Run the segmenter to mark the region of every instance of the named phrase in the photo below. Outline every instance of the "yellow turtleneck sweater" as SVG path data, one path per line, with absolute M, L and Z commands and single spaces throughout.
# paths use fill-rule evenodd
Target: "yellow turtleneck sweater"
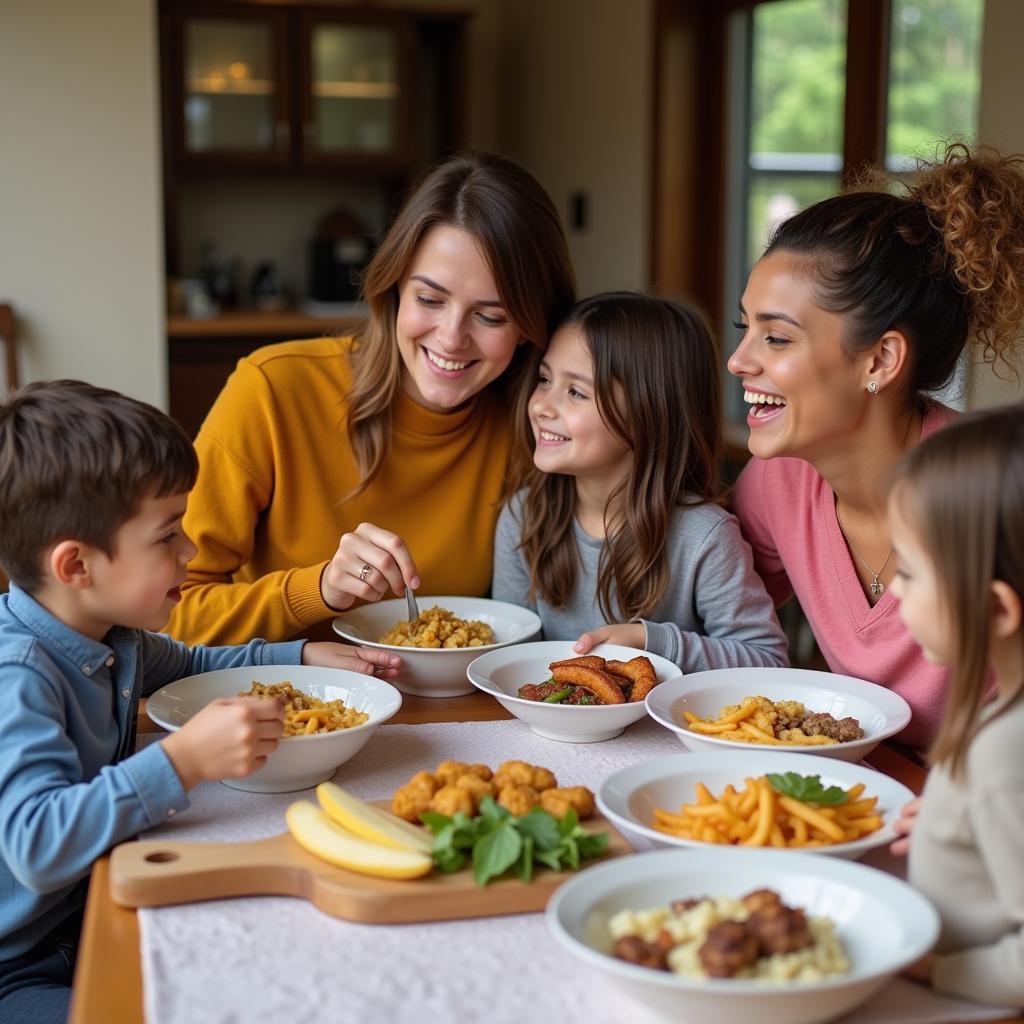
M 339 338 L 274 344 L 241 360 L 210 412 L 195 442 L 201 466 L 183 526 L 199 549 L 166 632 L 188 643 L 237 644 L 258 635 L 275 642 L 298 636 L 339 639 L 329 628 L 334 612 L 321 601 L 319 575 L 337 549 L 342 534 L 367 521 L 402 536 L 418 567 L 422 595 L 485 595 L 491 584 L 494 530 L 511 444 L 510 416 L 493 394 L 485 392 L 454 412 L 438 413 L 425 409 L 400 392 L 394 403 L 391 451 L 373 482 L 358 498 L 341 500 L 360 478 L 348 441 L 344 414 L 351 378 L 348 354 L 352 339 Z

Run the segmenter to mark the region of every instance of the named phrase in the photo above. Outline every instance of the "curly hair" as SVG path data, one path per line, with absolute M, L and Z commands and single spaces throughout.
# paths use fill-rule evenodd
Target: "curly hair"
M 867 174 L 849 192 L 819 202 L 782 223 L 771 238 L 765 254 L 779 250 L 800 256 L 821 308 L 844 317 L 844 342 L 851 353 L 873 344 L 886 330 L 902 330 L 913 350 L 908 396 L 914 402 L 922 392 L 937 390 L 949 382 L 968 339 L 978 346 L 986 362 L 1000 361 L 1016 375 L 1014 349 L 1024 318 L 1024 158 L 954 143 L 946 146 L 938 163 L 920 162 L 914 181 L 899 196 L 887 190 L 884 175 Z

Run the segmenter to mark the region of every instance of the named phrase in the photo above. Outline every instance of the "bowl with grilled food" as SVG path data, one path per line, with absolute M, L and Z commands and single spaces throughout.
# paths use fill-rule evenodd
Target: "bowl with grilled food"
M 412 695 L 434 697 L 458 696 L 473 692 L 473 686 L 467 681 L 466 671 L 470 663 L 482 654 L 531 640 L 541 633 L 541 621 L 534 612 L 516 605 L 484 598 L 416 595 L 420 616 L 410 623 L 405 598 L 363 605 L 345 612 L 334 619 L 333 629 L 350 643 L 392 651 L 402 657 L 402 666 L 393 683 L 399 690 Z
M 151 694 L 145 711 L 152 720 L 168 731 L 176 731 L 215 699 L 245 696 L 254 699 L 279 698 L 285 705 L 285 733 L 263 766 L 247 777 L 223 780 L 225 785 L 238 790 L 261 793 L 291 792 L 310 788 L 333 777 L 338 767 L 354 756 L 368 742 L 378 727 L 396 714 L 402 705 L 402 695 L 388 682 L 351 671 L 314 666 L 268 665 L 218 670 L 180 679 Z
M 794 850 L 857 859 L 897 838 L 893 826 L 903 808 L 915 795 L 903 784 L 864 765 L 788 752 L 766 757 L 760 750 L 690 752 L 650 759 L 616 771 L 602 782 L 596 795 L 599 808 L 620 830 L 658 845 L 704 849 L 711 845 Z
M 682 677 L 682 672 L 674 663 L 653 654 L 619 645 L 601 644 L 584 657 L 574 654 L 572 641 L 539 641 L 490 652 L 471 662 L 466 674 L 475 688 L 494 697 L 506 710 L 526 723 L 539 736 L 565 742 L 595 742 L 615 737 L 631 724 L 646 716 L 645 698 L 659 687 Z
M 939 935 L 939 917 L 929 901 L 901 880 L 853 861 L 798 852 L 708 847 L 702 850 L 657 850 L 590 866 L 562 885 L 547 904 L 546 921 L 557 943 L 601 978 L 653 1011 L 673 1020 L 713 1021 L 717 1024 L 808 1024 L 840 1017 L 868 999 L 899 971 L 929 951 Z
M 800 752 L 849 761 L 860 761 L 881 742 L 906 728 L 912 713 L 906 701 L 892 690 L 864 680 L 827 672 L 784 668 L 736 668 L 693 673 L 652 691 L 646 699 L 649 714 L 691 750 L 757 750 L 777 752 Z

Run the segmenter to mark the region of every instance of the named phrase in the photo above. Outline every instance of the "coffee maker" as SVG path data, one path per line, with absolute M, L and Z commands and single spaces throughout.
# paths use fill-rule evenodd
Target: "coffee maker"
M 310 297 L 319 302 L 352 302 L 357 300 L 361 291 L 362 275 L 374 250 L 374 240 L 359 219 L 348 210 L 340 209 L 331 212 L 320 220 L 316 233 L 310 243 Z

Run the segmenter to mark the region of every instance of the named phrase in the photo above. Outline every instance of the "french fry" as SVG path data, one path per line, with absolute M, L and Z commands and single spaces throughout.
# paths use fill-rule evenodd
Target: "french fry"
M 837 824 L 818 809 L 813 808 L 808 804 L 786 796 L 780 796 L 779 803 L 784 809 L 794 816 L 801 818 L 809 825 L 837 843 L 844 840 L 844 832 Z
M 691 710 L 683 711 L 682 718 L 689 729 L 697 733 L 738 742 L 792 746 L 832 745 L 840 741 L 826 735 L 811 735 L 804 733 L 798 724 L 806 713 L 803 705 L 794 701 L 772 701 L 762 696 L 746 696 L 737 704 L 724 706 L 714 719 L 700 717 Z M 798 708 L 798 717 L 794 717 L 793 705 Z
M 882 827 L 882 817 L 876 810 L 877 798 L 846 799 L 841 805 L 823 805 L 798 800 L 776 793 L 765 776 L 756 779 L 748 777 L 742 790 L 728 784 L 717 798 L 703 783 L 696 787 L 695 802 L 683 805 L 677 813 L 655 807 L 653 825 L 655 831 L 694 841 L 755 847 L 804 848 L 856 841 Z M 847 793 L 860 797 L 864 789 L 862 785 L 850 789 Z

